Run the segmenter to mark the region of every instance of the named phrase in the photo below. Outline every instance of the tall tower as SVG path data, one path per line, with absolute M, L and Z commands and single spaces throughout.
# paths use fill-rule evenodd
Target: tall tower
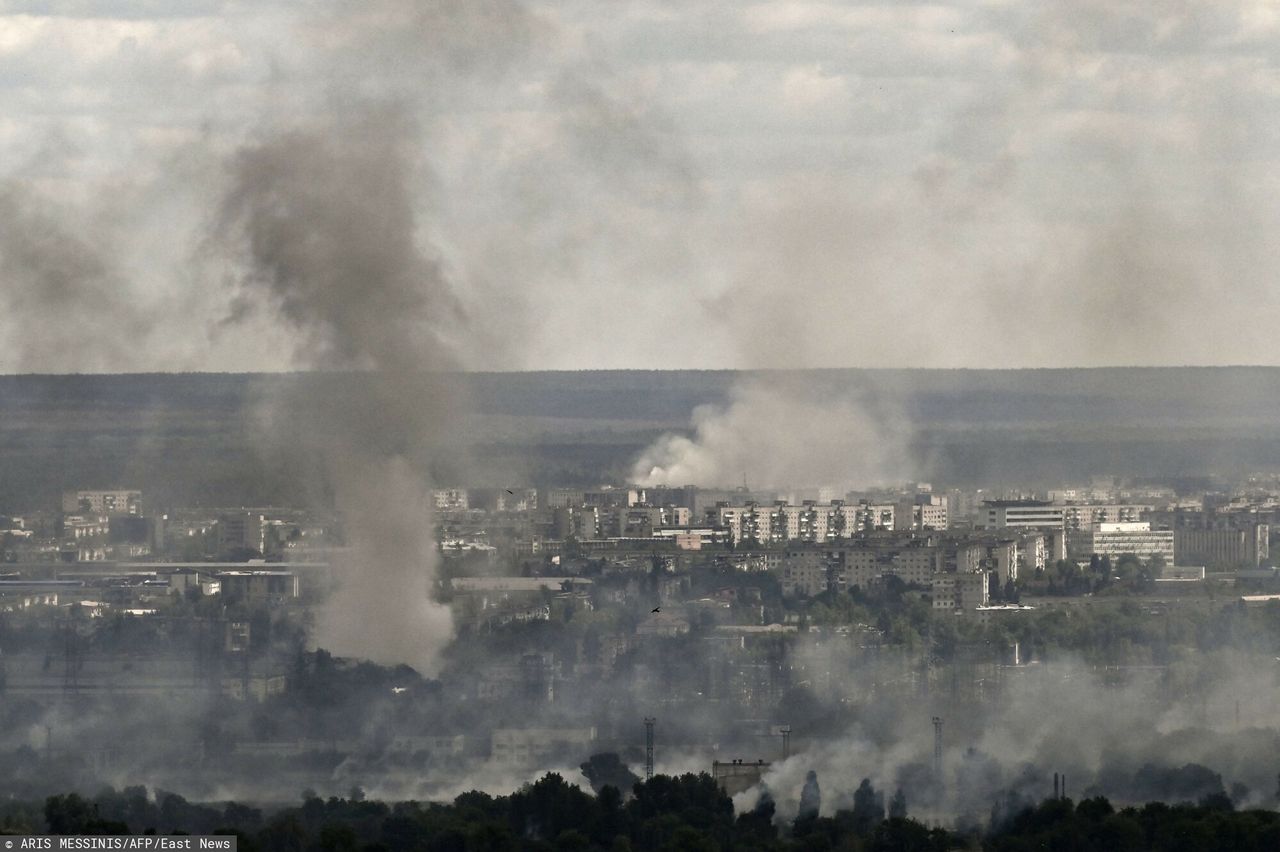
M 938 716 L 933 716 L 932 721 L 934 728 L 934 745 L 933 768 L 935 783 L 941 783 L 942 779 L 942 729 L 943 719 Z
M 652 779 L 654 770 L 654 727 L 656 719 L 652 717 L 644 717 L 646 753 L 645 762 L 645 779 L 648 780 Z

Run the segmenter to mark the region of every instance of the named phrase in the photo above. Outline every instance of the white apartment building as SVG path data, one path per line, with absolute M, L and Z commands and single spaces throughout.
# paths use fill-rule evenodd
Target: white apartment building
M 897 503 L 896 513 L 893 519 L 895 528 L 901 530 L 946 530 L 949 524 L 948 497 L 926 493 L 921 493 Z
M 893 528 L 895 510 L 893 505 L 847 504 L 838 501 L 831 503 L 806 502 L 801 504 L 776 503 L 769 506 L 751 503 L 743 505 L 722 505 L 715 508 L 715 525 L 729 528 L 735 542 L 753 540 L 763 545 L 791 542 L 819 543 L 850 538 L 859 533 Z

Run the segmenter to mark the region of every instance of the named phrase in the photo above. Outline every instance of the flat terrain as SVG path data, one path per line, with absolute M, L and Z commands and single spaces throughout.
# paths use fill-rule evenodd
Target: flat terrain
M 1103 473 L 1189 481 L 1208 476 L 1280 467 L 1280 368 L 1115 368 L 1084 370 L 821 370 L 769 374 L 772 381 L 811 387 L 832 396 L 868 391 L 890 401 L 907 426 L 919 477 L 954 484 L 1055 484 Z M 0 377 L 0 512 L 55 505 L 62 488 L 122 485 L 138 486 L 168 502 L 199 505 L 298 503 L 307 498 L 309 448 L 262 442 L 258 422 L 264 406 L 289 397 L 300 385 L 362 405 L 360 377 L 343 375 L 136 374 Z M 584 484 L 623 478 L 640 450 L 665 431 L 687 431 L 696 405 L 725 405 L 735 384 L 751 375 L 726 371 L 584 371 L 468 374 L 451 378 L 459 385 L 449 404 L 464 407 L 466 446 L 452 445 L 437 464 L 440 480 L 465 479 L 470 483 Z

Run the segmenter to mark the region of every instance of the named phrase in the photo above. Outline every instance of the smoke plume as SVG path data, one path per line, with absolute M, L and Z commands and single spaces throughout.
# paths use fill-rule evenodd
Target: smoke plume
M 18 181 L 9 181 L 0 188 L 0 274 L 5 282 L 0 298 L 5 317 L 3 328 L 11 359 L 2 365 L 5 371 L 19 372 L 93 369 L 102 365 L 141 364 L 142 341 L 151 329 L 119 272 L 108 263 L 110 235 L 90 221 L 80 221 Z M 95 331 L 107 317 L 116 327 L 110 335 L 100 336 Z
M 382 3 L 369 6 L 336 6 L 337 17 L 311 33 L 317 54 L 351 64 L 355 81 L 316 116 L 303 115 L 270 124 L 260 140 L 244 146 L 233 156 L 218 234 L 243 261 L 240 304 L 248 311 L 267 309 L 290 329 L 301 365 L 312 369 L 358 370 L 359 380 L 347 387 L 309 383 L 270 413 L 276 427 L 295 427 L 300 443 L 320 453 L 335 504 L 343 518 L 348 550 L 333 562 L 338 585 L 317 619 L 314 642 L 334 652 L 387 663 L 407 662 L 428 672 L 453 634 L 449 608 L 432 600 L 437 562 L 428 465 L 459 406 L 441 373 L 459 367 L 453 343 L 466 329 L 465 317 L 440 259 L 425 249 L 422 228 L 423 141 L 414 102 L 394 96 L 397 57 L 413 65 L 419 46 L 410 38 L 382 38 L 400 25 L 445 39 L 450 27 L 475 34 L 485 15 L 449 14 L 453 3 L 415 10 L 412 4 Z M 481 46 L 464 40 L 459 55 L 445 58 L 470 66 Z M 419 67 L 429 79 L 446 71 Z
M 701 406 L 693 412 L 693 437 L 668 433 L 644 451 L 634 464 L 631 478 L 640 485 L 683 484 L 724 487 L 740 483 L 744 478 L 756 485 L 836 486 L 848 488 L 908 478 L 905 423 L 891 405 L 869 388 L 852 388 L 835 383 L 813 382 L 792 373 L 753 374 L 733 386 L 727 406 Z
M 285 402 L 305 445 L 317 447 L 323 458 L 335 501 L 344 518 L 350 552 L 335 565 L 340 585 L 317 620 L 315 642 L 337 653 L 431 669 L 436 653 L 453 635 L 448 609 L 430 599 L 437 561 L 427 467 L 429 449 L 446 430 L 452 405 L 438 373 L 457 366 L 446 340 L 463 320 L 441 266 L 418 246 L 416 206 L 411 192 L 417 164 L 413 121 L 399 108 L 385 106 L 358 110 L 346 121 L 284 132 L 241 150 L 232 163 L 232 182 L 224 210 L 224 232 L 243 246 L 246 264 L 242 287 L 260 292 L 299 337 L 304 362 L 313 367 L 361 370 L 360 398 L 355 399 L 307 386 L 312 392 Z

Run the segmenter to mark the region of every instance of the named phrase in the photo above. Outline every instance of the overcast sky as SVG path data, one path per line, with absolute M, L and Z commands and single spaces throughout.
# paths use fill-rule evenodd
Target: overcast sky
M 404 174 L 419 252 L 442 273 L 456 306 L 428 321 L 468 368 L 541 369 L 804 366 L 1060 366 L 1279 363 L 1280 271 L 1280 7 L 1271 2 L 963 2 L 953 3 L 533 2 L 506 0 L 223 2 L 213 0 L 0 2 L 0 371 L 277 370 L 310 365 L 306 337 L 269 289 L 245 287 L 245 264 L 219 230 L 238 154 L 266 140 L 392 103 L 416 153 Z

